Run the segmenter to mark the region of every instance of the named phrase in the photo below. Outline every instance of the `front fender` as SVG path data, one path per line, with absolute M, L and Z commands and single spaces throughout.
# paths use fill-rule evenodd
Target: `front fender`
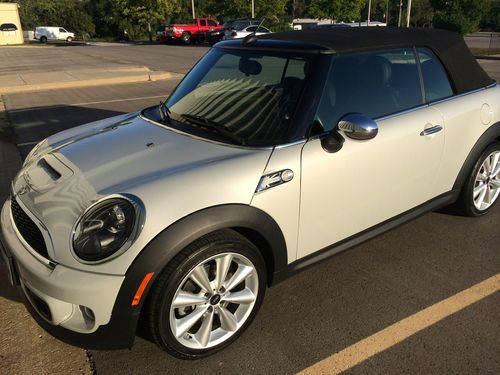
M 283 269 L 287 266 L 288 259 L 285 239 L 279 226 L 268 214 L 257 208 L 242 204 L 230 204 L 216 206 L 198 211 L 179 220 L 165 229 L 154 238 L 139 254 L 128 269 L 113 309 L 112 319 L 120 316 L 120 321 L 128 321 L 128 327 L 134 327 L 134 333 L 140 313 L 149 292 L 156 279 L 168 263 L 181 251 L 190 244 L 202 236 L 221 229 L 232 228 L 243 232 L 248 231 L 258 233 L 260 238 L 267 242 L 265 248 L 272 254 L 266 254 L 272 261 L 272 268 L 270 272 L 270 282 L 273 273 Z M 151 272 L 155 272 L 143 294 L 139 304 L 135 306 L 131 305 L 134 296 L 145 275 Z

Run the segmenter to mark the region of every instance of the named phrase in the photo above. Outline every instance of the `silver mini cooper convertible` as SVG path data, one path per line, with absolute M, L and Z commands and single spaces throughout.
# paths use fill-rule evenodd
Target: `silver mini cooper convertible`
M 209 355 L 232 343 L 251 323 L 263 300 L 266 288 L 296 271 L 357 244 L 424 213 L 451 204 L 466 215 L 481 216 L 490 210 L 500 194 L 500 88 L 478 65 L 458 34 L 433 30 L 377 28 L 358 28 L 289 32 L 222 42 L 209 51 L 193 68 L 164 103 L 144 110 L 77 127 L 49 137 L 34 148 L 12 184 L 12 195 L 1 212 L 1 245 L 12 283 L 19 286 L 28 310 L 42 327 L 60 340 L 91 349 L 131 348 L 137 333 L 149 338 L 167 352 L 184 359 Z

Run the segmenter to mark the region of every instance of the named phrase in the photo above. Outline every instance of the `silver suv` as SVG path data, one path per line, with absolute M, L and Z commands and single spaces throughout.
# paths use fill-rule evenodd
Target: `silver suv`
M 19 285 L 29 311 L 41 326 L 60 339 L 81 347 L 102 349 L 132 347 L 137 332 L 155 341 L 161 348 L 182 359 L 209 355 L 233 342 L 251 322 L 261 305 L 266 288 L 298 270 L 348 248 L 433 209 L 452 204 L 467 215 L 481 216 L 490 210 L 500 194 L 500 89 L 476 63 L 459 35 L 432 30 L 377 28 L 341 28 L 275 34 L 219 43 L 202 58 L 164 103 L 147 109 L 74 128 L 50 137 L 34 147 L 12 185 L 12 194 L 1 213 L 1 245 L 12 283 Z

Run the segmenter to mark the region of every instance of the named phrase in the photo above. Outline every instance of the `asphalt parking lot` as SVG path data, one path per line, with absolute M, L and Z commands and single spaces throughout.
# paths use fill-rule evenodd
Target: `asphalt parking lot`
M 301 372 L 367 374 L 377 373 L 398 374 L 432 374 L 453 373 L 500 374 L 500 293 L 483 294 L 471 302 L 463 293 L 474 289 L 480 283 L 493 278 L 498 291 L 500 267 L 500 205 L 487 216 L 479 219 L 464 218 L 441 212 L 431 213 L 312 267 L 268 290 L 262 309 L 248 331 L 229 348 L 207 359 L 186 362 L 175 359 L 161 352 L 154 344 L 139 338 L 132 350 L 84 352 L 61 343 L 41 332 L 25 313 L 15 290 L 8 285 L 4 269 L 0 270 L 0 324 L 5 333 L 0 339 L 0 367 L 10 373 L 48 372 L 53 373 L 144 374 L 174 373 L 285 374 Z M 4 95 L 4 101 L 20 153 L 24 157 L 36 142 L 55 132 L 95 120 L 156 104 L 172 90 L 177 80 L 166 80 L 113 86 L 43 91 Z M 144 65 L 151 69 L 185 73 L 205 51 L 205 47 L 119 45 L 107 46 L 9 50 L 9 64 L 0 50 L 0 72 L 12 72 L 17 53 L 31 58 L 60 50 L 61 59 L 89 64 L 99 66 L 99 62 Z M 500 80 L 500 60 L 480 62 L 495 79 Z M 22 348 L 35 348 L 41 344 L 48 349 L 43 355 Z M 27 71 L 36 69 L 31 60 L 22 64 Z M 442 303 L 450 298 L 454 308 L 444 308 Z M 20 337 L 26 342 L 21 345 L 12 337 Z M 49 69 L 58 70 L 56 62 Z

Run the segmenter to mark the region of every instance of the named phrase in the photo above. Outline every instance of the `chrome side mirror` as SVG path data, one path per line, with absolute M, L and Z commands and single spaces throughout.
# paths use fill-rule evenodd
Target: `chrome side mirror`
M 352 113 L 343 117 L 338 123 L 338 129 L 343 131 L 347 137 L 357 140 L 368 140 L 374 138 L 378 133 L 378 126 L 374 120 L 367 116 L 363 114 L 357 113 Z

